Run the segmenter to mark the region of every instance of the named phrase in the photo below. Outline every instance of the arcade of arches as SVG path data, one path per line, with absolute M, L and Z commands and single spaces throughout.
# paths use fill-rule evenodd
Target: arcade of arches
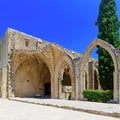
M 45 54 L 44 55 L 40 53 L 32 53 L 30 52 L 25 55 L 19 54 L 17 54 L 19 56 L 16 60 L 21 59 L 21 55 L 22 55 L 23 59 L 22 62 L 18 62 L 19 64 L 20 65 L 15 65 L 14 71 L 15 68 L 14 83 L 14 96 L 25 97 L 33 97 L 37 94 L 40 94 L 41 97 L 50 97 L 54 98 L 67 99 L 69 94 L 70 94 L 72 99 L 79 99 L 83 98 L 82 92 L 86 89 L 100 89 L 100 87 L 98 79 L 98 72 L 95 66 L 95 65 L 97 61 L 90 58 L 90 54 L 93 49 L 98 45 L 102 47 L 108 51 L 111 56 L 113 60 L 115 69 L 114 74 L 114 100 L 119 101 L 119 87 L 116 81 L 120 81 L 119 80 L 117 76 L 118 68 L 117 56 L 115 52 L 115 48 L 107 43 L 101 40 L 98 39 L 93 41 L 93 42 L 88 48 L 85 53 L 82 57 L 81 61 L 74 62 L 74 61 L 71 57 L 67 55 L 61 50 L 56 49 L 53 45 L 52 48 L 54 50 L 54 54 L 51 55 L 53 56 L 48 56 L 48 52 L 49 54 L 51 50 L 51 48 L 49 48 L 43 52 Z M 76 67 L 74 66 L 76 65 L 80 65 L 80 69 Z M 16 55 L 14 55 L 14 60 L 16 59 Z M 56 59 L 55 65 L 53 62 Z M 58 52 L 55 54 L 56 50 Z M 80 76 L 77 76 L 77 72 L 78 74 Z M 57 58 L 54 57 L 56 57 L 57 54 Z M 79 80 L 76 79 L 78 78 Z
M 82 86 L 81 87 L 79 91 L 80 91 L 79 93 L 79 97 L 77 98 L 82 98 L 83 94 L 82 96 L 82 92 L 84 91 L 84 85 L 86 89 L 87 88 L 87 84 L 86 86 L 87 80 L 87 75 L 86 71 L 84 74 L 85 69 L 85 65 L 88 63 L 90 56 L 91 51 L 97 46 L 99 46 L 103 48 L 108 51 L 108 52 L 111 56 L 114 64 L 114 73 L 113 73 L 114 75 L 113 82 L 114 80 L 113 84 L 114 82 L 113 88 L 114 86 L 114 100 L 118 102 L 119 104 L 120 102 L 120 71 L 119 73 L 120 69 L 120 49 L 118 48 L 115 49 L 113 46 L 104 41 L 99 39 L 95 39 L 90 45 L 87 49 L 85 53 L 82 58 L 80 70 L 80 80 L 84 80 L 83 81 L 79 81 L 78 84 Z M 94 71 L 94 75 L 93 77 L 95 78 L 94 85 L 94 89 L 97 89 L 98 87 L 98 78 L 97 71 Z
M 39 94 L 39 97 L 49 97 L 57 99 L 68 99 L 69 96 L 72 99 L 78 100 L 83 99 L 83 94 L 82 94 L 85 89 L 100 89 L 99 79 L 99 75 L 98 71 L 96 67 L 97 60 L 90 58 L 90 54 L 93 49 L 97 46 L 101 47 L 108 51 L 112 58 L 114 65 L 114 100 L 120 104 L 120 48 L 116 48 L 100 39 L 96 39 L 92 42 L 83 55 L 79 54 L 61 47 L 61 46 L 51 43 L 33 38 L 27 36 L 27 39 L 29 39 L 29 42 L 26 46 L 24 39 L 27 35 L 9 29 L 8 33 L 9 37 L 15 37 L 10 39 L 9 43 L 8 50 L 4 56 L 6 55 L 7 57 L 1 60 L 0 67 L 0 94 L 2 98 L 13 97 L 35 97 Z M 12 49 L 12 57 L 9 55 Z M 3 46 L 1 49 L 7 48 Z M 36 48 L 36 44 L 39 43 Z M 14 43 L 15 39 L 17 41 Z M 16 47 L 12 46 L 16 45 Z M 4 51 L 8 49 L 2 50 Z
M 61 50 L 55 49 L 57 48 L 53 46 L 49 46 L 47 49 L 42 52 L 30 51 L 20 51 L 20 50 L 15 52 L 13 58 L 14 56 L 14 58 L 11 64 L 12 66 L 12 78 L 13 80 L 11 90 L 9 90 L 9 96 L 20 97 L 36 97 L 36 95 L 39 95 L 39 97 L 47 97 L 55 98 L 66 99 L 68 98 L 68 94 L 71 94 L 71 99 L 75 99 L 75 91 L 73 90 L 75 85 L 73 70 L 74 69 L 72 65 L 72 59 L 66 55 L 65 55 L 63 51 Z M 47 54 L 51 52 L 51 48 L 53 53 L 54 50 L 54 54 Z M 53 63 L 54 60 L 54 65 Z M 65 90 L 67 89 L 68 91 Z M 56 55 L 56 59 L 55 57 Z

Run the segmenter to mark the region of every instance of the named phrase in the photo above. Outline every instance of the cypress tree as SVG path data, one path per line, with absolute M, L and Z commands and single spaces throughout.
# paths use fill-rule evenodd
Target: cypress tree
M 99 8 L 99 13 L 96 24 L 98 27 L 98 38 L 104 40 L 115 47 L 118 47 L 120 45 L 119 42 L 119 24 L 120 26 L 118 19 L 116 11 L 117 11 L 116 4 L 116 0 L 101 0 L 101 2 Z M 98 64 L 99 78 L 101 86 L 104 90 L 111 89 L 112 91 L 113 87 L 113 78 L 114 66 L 113 61 L 109 53 L 104 49 L 99 46 L 97 51 L 98 55 Z

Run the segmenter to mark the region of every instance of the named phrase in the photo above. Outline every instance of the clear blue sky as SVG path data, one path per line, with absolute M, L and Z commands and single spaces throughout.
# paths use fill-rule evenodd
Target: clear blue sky
M 9 27 L 26 33 L 43 39 L 48 41 L 57 43 L 65 47 L 66 48 L 73 50 L 80 53 L 84 53 L 85 49 L 86 49 L 93 39 L 97 37 L 97 28 L 94 24 L 97 18 L 100 2 L 102 0 L 0 0 L 0 36 L 2 36 L 6 29 Z M 119 6 L 117 9 L 118 10 L 119 20 L 120 20 L 120 0 L 117 0 L 117 6 Z

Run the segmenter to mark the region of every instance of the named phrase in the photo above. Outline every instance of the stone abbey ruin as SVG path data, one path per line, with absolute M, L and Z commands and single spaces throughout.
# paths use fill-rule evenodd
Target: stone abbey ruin
M 90 53 L 96 46 L 100 46 L 107 50 L 111 56 L 113 60 L 114 66 L 114 100 L 120 104 L 120 48 L 115 48 L 111 45 L 99 39 L 95 39 L 90 45 L 86 51 L 83 55 L 64 48 L 54 43 L 51 43 L 40 39 L 12 29 L 8 28 L 4 35 L 1 39 L 0 44 L 0 95 L 2 98 L 17 97 L 33 97 L 37 96 L 44 97 L 50 97 L 56 99 L 66 99 L 71 94 L 71 99 L 75 100 L 79 100 L 83 99 L 83 94 L 82 94 L 85 89 L 100 89 L 99 78 L 99 74 L 97 68 L 96 69 L 97 60 L 90 58 Z

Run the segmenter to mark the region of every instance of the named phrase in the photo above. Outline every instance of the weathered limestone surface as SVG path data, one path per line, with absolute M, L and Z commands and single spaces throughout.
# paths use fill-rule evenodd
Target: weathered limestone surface
M 115 69 L 114 74 L 114 100 L 119 103 L 120 103 L 120 78 L 119 74 L 120 76 L 119 70 L 120 72 L 120 61 L 119 57 L 120 59 L 120 55 L 119 52 L 120 54 L 120 49 L 118 48 L 115 49 L 113 46 L 104 41 L 99 39 L 95 39 L 90 45 L 85 52 L 85 54 L 84 54 L 80 63 L 81 63 L 80 72 L 80 80 L 81 80 L 78 84 L 82 86 L 84 86 L 84 79 L 85 79 L 84 75 L 85 67 L 84 67 L 89 60 L 90 58 L 90 54 L 93 49 L 97 46 L 101 46 L 102 48 L 106 49 L 111 56 L 113 60 L 114 66 L 114 71 Z M 79 98 L 81 98 L 84 96 L 81 94 L 84 90 L 84 87 L 81 87 L 81 89 L 78 94 Z
M 2 84 L 2 89 L 1 87 L 2 93 L 2 98 L 7 98 L 7 66 L 4 66 L 2 70 L 2 81 L 3 79 Z
M 120 60 L 119 49 L 115 49 L 114 47 L 103 41 L 99 39 L 95 39 L 91 45 L 89 46 L 84 55 L 75 52 L 64 48 L 54 43 L 51 43 L 43 40 L 12 29 L 8 28 L 5 34 L 2 38 L 0 42 L 0 94 L 3 98 L 12 97 L 47 97 L 63 99 L 69 99 L 67 98 L 78 100 L 83 98 L 82 92 L 86 89 L 101 89 L 98 80 L 98 72 L 95 66 L 97 64 L 97 60 L 90 58 L 90 52 L 98 45 L 102 47 L 108 51 L 112 57 L 115 66 L 114 79 L 114 100 L 120 103 L 120 75 L 118 71 L 120 70 L 120 66 L 119 62 Z

